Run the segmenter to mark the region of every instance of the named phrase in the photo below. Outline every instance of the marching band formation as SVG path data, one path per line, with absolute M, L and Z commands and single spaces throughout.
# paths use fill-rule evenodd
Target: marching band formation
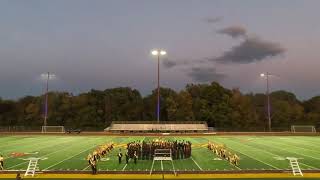
M 96 174 L 97 172 L 97 162 L 103 157 L 104 157 L 113 149 L 114 145 L 113 143 L 109 143 L 107 144 L 101 145 L 94 150 L 93 153 L 88 155 L 87 157 L 88 163 L 92 170 L 92 174 Z
M 127 151 L 129 158 L 138 158 L 134 156 L 136 155 L 140 155 L 140 159 L 145 160 L 152 160 L 155 150 L 156 149 L 171 149 L 172 157 L 174 159 L 182 159 L 189 158 L 191 155 L 191 142 L 182 140 L 183 141 L 174 141 L 158 139 L 155 139 L 151 141 L 146 141 L 138 142 L 140 141 L 135 142 L 131 142 L 127 144 Z
M 236 154 L 232 154 L 231 152 L 226 149 L 225 145 L 221 144 L 217 144 L 212 142 L 208 142 L 208 149 L 220 157 L 220 158 L 224 159 L 228 161 L 232 164 L 238 167 L 240 158 Z
M 126 164 L 128 164 L 130 159 L 133 159 L 135 165 L 138 159 L 145 160 L 152 160 L 156 149 L 171 149 L 171 157 L 174 159 L 183 159 L 191 157 L 191 142 L 182 140 L 178 141 L 177 140 L 173 141 L 160 139 L 154 139 L 151 141 L 139 141 L 129 142 L 127 145 L 127 149 L 125 155 Z M 226 149 L 225 145 L 211 142 L 208 142 L 207 148 L 217 155 L 222 159 L 229 161 L 232 165 L 238 166 L 240 158 L 236 154 L 232 153 Z M 97 174 L 97 163 L 101 158 L 106 156 L 114 147 L 113 143 L 106 144 L 101 145 L 95 149 L 92 153 L 87 156 L 88 163 L 92 170 L 92 174 Z M 123 153 L 120 148 L 117 155 L 119 164 L 122 162 Z

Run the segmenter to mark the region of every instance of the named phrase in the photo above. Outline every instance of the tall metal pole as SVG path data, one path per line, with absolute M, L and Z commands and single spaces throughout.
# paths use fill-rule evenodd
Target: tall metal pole
M 267 77 L 267 104 L 268 118 L 268 122 L 269 132 L 271 132 L 271 122 L 270 107 L 270 102 L 269 87 L 269 74 L 268 71 L 266 75 Z
M 47 76 L 46 90 L 45 101 L 45 111 L 44 122 L 44 126 L 48 125 L 47 124 L 48 109 L 48 90 L 49 82 L 50 74 L 48 71 Z
M 158 74 L 157 89 L 157 121 L 159 124 L 160 120 L 160 62 L 159 64 L 160 60 L 160 51 L 158 54 Z

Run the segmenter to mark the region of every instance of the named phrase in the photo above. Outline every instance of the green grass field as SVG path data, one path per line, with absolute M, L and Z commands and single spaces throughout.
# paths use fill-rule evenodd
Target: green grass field
M 286 157 L 294 157 L 299 158 L 299 163 L 302 170 L 320 170 L 320 138 L 316 136 L 313 137 L 309 136 L 206 136 L 190 137 L 178 136 L 176 137 L 164 137 L 168 139 L 188 140 L 192 142 L 192 158 L 181 160 L 174 160 L 174 165 L 176 170 L 204 171 L 209 170 L 239 170 L 282 170 L 289 169 L 289 163 Z M 32 135 L 18 136 L 0 136 L 0 152 L 5 158 L 5 170 L 26 170 L 28 163 L 28 158 L 33 157 L 42 158 L 39 165 L 41 170 L 67 170 L 90 171 L 89 167 L 85 158 L 90 153 L 100 144 L 112 142 L 116 143 L 116 148 L 109 154 L 105 160 L 98 163 L 98 169 L 103 170 L 134 171 L 144 171 L 149 172 L 152 164 L 151 160 L 139 160 L 137 166 L 131 162 L 127 165 L 123 162 L 122 164 L 118 164 L 116 156 L 119 148 L 125 149 L 127 142 L 146 139 L 152 139 L 156 137 L 133 136 L 129 137 L 95 136 L 74 136 Z M 228 162 L 224 160 L 217 160 L 217 156 L 207 149 L 206 144 L 210 141 L 226 144 L 227 149 L 238 154 L 241 159 L 238 167 L 232 165 Z M 171 162 L 163 162 L 163 166 L 164 170 L 172 170 Z M 18 157 L 11 156 L 12 153 L 31 153 L 24 156 Z M 161 170 L 161 162 L 156 162 L 154 166 L 154 170 Z

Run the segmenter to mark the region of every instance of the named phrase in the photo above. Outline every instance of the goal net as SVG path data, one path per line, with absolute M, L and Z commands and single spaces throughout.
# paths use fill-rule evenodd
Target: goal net
M 42 126 L 42 133 L 64 133 L 65 131 L 65 130 L 64 126 Z
M 291 132 L 310 132 L 315 133 L 316 131 L 315 126 L 309 125 L 292 125 L 291 128 Z
M 172 166 L 174 174 L 176 175 L 175 169 L 174 166 L 172 157 L 172 153 L 171 149 L 155 149 L 154 154 L 151 170 L 150 168 L 150 175 L 152 174 L 153 168 L 155 161 L 160 161 L 161 163 L 161 171 L 163 171 L 163 165 L 162 161 L 171 161 Z

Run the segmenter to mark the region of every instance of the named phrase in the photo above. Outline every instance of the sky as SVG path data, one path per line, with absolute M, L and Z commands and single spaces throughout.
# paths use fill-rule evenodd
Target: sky
M 0 97 L 7 99 L 15 99 L 28 95 L 39 95 L 44 93 L 45 80 L 41 78 L 41 73 L 50 72 L 55 73 L 55 78 L 49 81 L 49 89 L 56 91 L 67 91 L 75 93 L 85 92 L 94 89 L 102 90 L 122 86 L 129 86 L 138 90 L 144 95 L 150 94 L 157 84 L 157 59 L 149 53 L 154 48 L 165 49 L 168 55 L 160 57 L 160 85 L 181 91 L 188 83 L 207 83 L 215 80 L 228 88 L 239 88 L 242 92 L 264 93 L 266 89 L 266 80 L 260 77 L 260 73 L 270 72 L 270 91 L 283 90 L 295 93 L 299 99 L 304 100 L 320 94 L 319 72 L 320 22 L 319 0 L 270 0 L 266 1 L 248 0 L 235 1 L 231 0 L 27 0 L 1 0 L 0 5 Z

